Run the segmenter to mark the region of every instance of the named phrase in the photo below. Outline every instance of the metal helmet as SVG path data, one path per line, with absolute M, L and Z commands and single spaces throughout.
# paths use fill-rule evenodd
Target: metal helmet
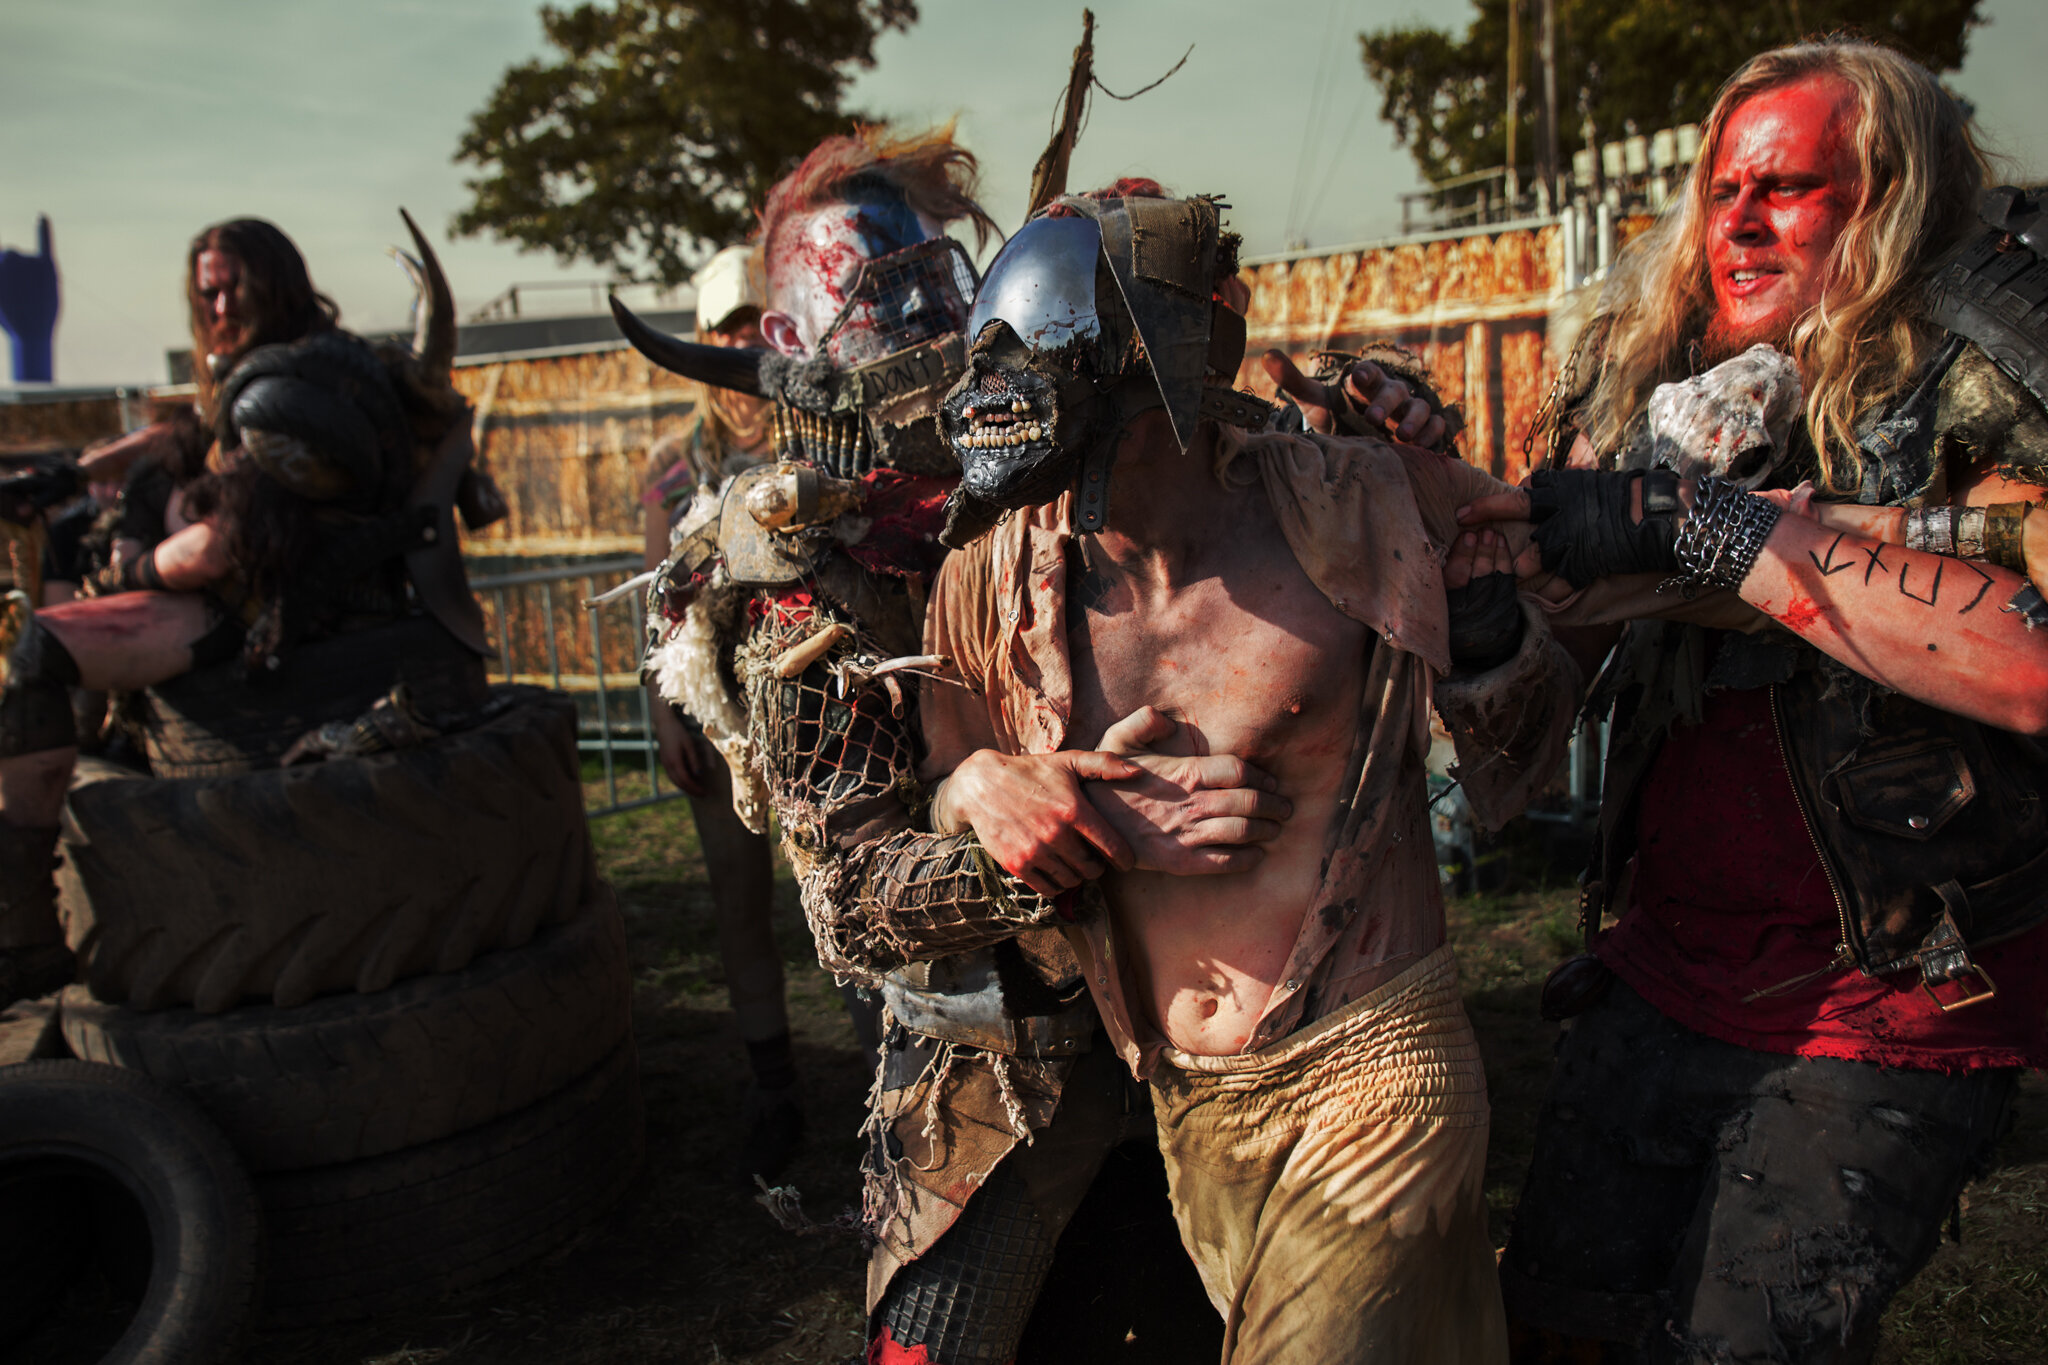
M 964 543 L 998 511 L 1046 503 L 1081 478 L 1078 526 L 1099 529 L 1105 508 L 1109 460 L 1124 428 L 1143 411 L 1162 409 L 1184 450 L 1204 416 L 1258 429 L 1271 417 L 1269 405 L 1229 387 L 1244 354 L 1245 320 L 1216 297 L 1216 283 L 1234 273 L 1237 238 L 1222 231 L 1216 198 L 1066 197 L 1015 234 L 991 263 L 968 322 L 968 367 L 941 407 L 941 427 L 962 468 L 961 511 L 948 543 Z

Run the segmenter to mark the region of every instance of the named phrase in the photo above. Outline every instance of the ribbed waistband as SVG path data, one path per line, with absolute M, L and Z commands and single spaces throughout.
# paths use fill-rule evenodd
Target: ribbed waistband
M 1426 1008 L 1428 999 L 1448 990 L 1455 999 L 1456 984 L 1455 959 L 1449 944 L 1441 946 L 1398 975 L 1355 1000 L 1265 1048 L 1253 1052 L 1218 1056 L 1190 1054 L 1169 1046 L 1162 1052 L 1163 1060 L 1184 1072 L 1213 1075 L 1255 1073 L 1288 1065 L 1340 1037 L 1365 1031 L 1391 1015 L 1407 1018 Z
M 1170 1050 L 1152 1079 L 1162 1132 L 1211 1133 L 1214 1140 L 1251 1140 L 1293 1129 L 1369 1118 L 1388 1121 L 1426 1120 L 1484 1125 L 1487 1113 L 1483 1061 L 1457 988 L 1454 956 L 1447 947 L 1438 949 L 1395 978 L 1300 1031 L 1260 1051 L 1228 1056 L 1197 1056 Z

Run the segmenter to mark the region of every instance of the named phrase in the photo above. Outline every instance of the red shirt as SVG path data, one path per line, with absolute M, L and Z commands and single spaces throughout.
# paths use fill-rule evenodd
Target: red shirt
M 1601 959 L 1658 1011 L 1695 1032 L 1757 1050 L 1850 1059 L 1918 1069 L 2042 1066 L 2047 1056 L 2048 925 L 1971 954 L 1999 987 L 1995 998 L 1945 1015 L 1920 987 L 1917 971 L 1869 978 L 1853 967 L 1828 968 L 1842 939 L 1835 897 L 1799 810 L 1771 717 L 1767 689 L 1718 692 L 1706 699 L 1702 725 L 1676 727 L 1655 762 L 1642 793 L 1635 875 L 1628 910 L 1596 947 Z

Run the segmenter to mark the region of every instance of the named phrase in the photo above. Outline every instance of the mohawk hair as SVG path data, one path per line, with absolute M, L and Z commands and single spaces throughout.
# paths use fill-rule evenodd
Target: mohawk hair
M 964 219 L 972 224 L 978 250 L 999 230 L 991 217 L 977 202 L 979 166 L 976 156 L 955 141 L 953 121 L 916 134 L 896 135 L 885 125 L 858 125 L 851 134 L 829 137 L 812 150 L 797 168 L 772 187 L 764 200 L 757 236 L 770 263 L 776 258 L 777 237 L 795 217 L 846 198 L 852 190 L 882 186 L 897 192 L 913 211 L 947 225 Z
M 1146 177 L 1133 177 L 1127 176 L 1118 178 L 1109 185 L 1098 189 L 1083 192 L 1079 197 L 1095 200 L 1104 200 L 1122 198 L 1167 198 L 1172 197 L 1159 181 Z

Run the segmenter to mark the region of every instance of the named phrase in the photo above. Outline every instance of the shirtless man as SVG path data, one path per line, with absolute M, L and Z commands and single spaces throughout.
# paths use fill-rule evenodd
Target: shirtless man
M 1226 1324 L 1226 1361 L 1502 1360 L 1506 1343 L 1481 1190 L 1488 1119 L 1478 1052 L 1455 987 L 1427 826 L 1423 765 L 1431 695 L 1455 735 L 1474 809 L 1497 826 L 1555 766 L 1577 694 L 1578 673 L 1506 586 L 1507 548 L 1491 536 L 1457 537 L 1453 509 L 1491 479 L 1451 458 L 1373 440 L 1263 434 L 1264 406 L 1228 388 L 1244 343 L 1233 235 L 1221 233 L 1214 200 L 1168 200 L 1149 182 L 1120 182 L 1116 193 L 1063 199 L 1017 234 L 992 263 L 969 324 L 970 366 L 942 410 L 970 498 L 1019 511 L 942 567 L 927 616 L 927 650 L 950 657 L 969 687 L 934 686 L 924 701 L 936 827 L 971 827 L 1005 867 L 1082 890 L 1062 899 L 1072 941 L 1116 1047 L 1136 1075 L 1149 1080 L 1181 1233 Z M 1056 818 L 1073 785 L 1059 749 L 1234 754 L 1273 775 L 1279 797 L 1190 807 L 1185 819 L 1222 821 L 1265 847 L 1250 869 L 1196 878 L 1114 867 Z M 1124 784 L 1090 784 L 1086 797 L 1121 829 Z

